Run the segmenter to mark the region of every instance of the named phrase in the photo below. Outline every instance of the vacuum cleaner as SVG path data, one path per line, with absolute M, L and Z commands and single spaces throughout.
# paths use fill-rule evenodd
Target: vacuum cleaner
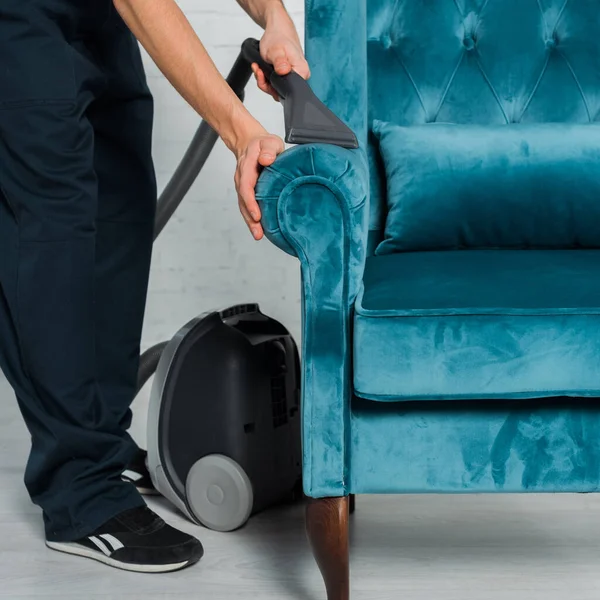
M 170 341 L 157 344 L 141 355 L 138 376 L 138 392 L 153 375 L 147 426 L 148 468 L 155 488 L 192 521 L 218 531 L 231 531 L 243 526 L 251 515 L 302 494 L 300 424 L 300 363 L 297 347 L 288 330 L 279 322 L 262 313 L 257 304 L 248 303 L 203 313 L 180 329 Z M 316 142 L 336 144 L 348 148 L 359 147 L 355 134 L 317 98 L 305 80 L 294 72 L 281 77 L 260 57 L 258 40 L 247 39 L 227 78 L 229 85 L 242 101 L 253 63 L 259 65 L 279 95 L 284 108 L 285 140 L 292 144 Z M 218 138 L 207 122 L 202 122 L 176 171 L 158 200 L 154 238 L 160 234 L 198 176 Z

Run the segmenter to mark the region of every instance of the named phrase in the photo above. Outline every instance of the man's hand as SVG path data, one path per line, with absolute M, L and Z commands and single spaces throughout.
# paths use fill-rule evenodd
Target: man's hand
M 263 59 L 274 66 L 275 72 L 280 75 L 287 75 L 292 69 L 306 80 L 310 77 L 310 69 L 304 56 L 299 37 L 293 22 L 280 0 L 237 0 L 244 8 L 265 31 L 260 43 L 260 51 Z M 258 87 L 263 91 L 273 96 L 275 100 L 279 100 L 278 96 L 257 64 L 253 64 L 252 68 L 258 83 Z
M 292 69 L 307 80 L 310 76 L 310 70 L 303 53 L 299 37 L 294 24 L 283 4 L 282 0 L 237 0 L 238 2 L 257 24 L 261 26 L 265 31 L 260 43 L 260 49 L 262 58 L 274 66 L 276 72 L 280 75 L 287 75 Z M 259 88 L 279 100 L 278 95 L 266 79 L 264 72 L 254 63 L 252 66 Z
M 262 58 L 274 66 L 275 72 L 280 75 L 287 75 L 292 69 L 306 80 L 310 77 L 310 70 L 295 30 L 289 31 L 289 27 L 278 28 L 274 26 L 267 28 L 260 42 L 260 49 Z M 278 94 L 272 87 L 266 78 L 264 73 L 255 62 L 252 67 L 259 88 L 272 96 L 275 100 L 279 100 Z
M 284 143 L 282 139 L 263 130 L 251 136 L 247 142 L 241 144 L 240 149 L 236 150 L 237 166 L 235 177 L 235 183 L 238 196 L 239 209 L 254 238 L 259 241 L 263 236 L 263 230 L 260 222 L 261 216 L 259 207 L 255 197 L 255 187 L 261 170 L 274 162 L 276 158 L 284 149 Z

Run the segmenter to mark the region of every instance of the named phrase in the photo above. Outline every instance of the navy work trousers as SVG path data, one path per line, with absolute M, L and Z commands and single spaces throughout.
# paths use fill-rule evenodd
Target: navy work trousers
M 144 504 L 134 486 L 121 481 L 120 474 L 137 447 L 127 432 L 130 423 L 151 254 L 156 186 L 151 154 L 153 103 L 147 86 L 138 45 L 108 0 L 2 0 L 0 7 L 0 366 L 14 389 L 31 438 L 32 447 L 25 473 L 25 484 L 33 502 L 42 507 L 47 539 L 66 542 L 86 535 L 123 510 Z

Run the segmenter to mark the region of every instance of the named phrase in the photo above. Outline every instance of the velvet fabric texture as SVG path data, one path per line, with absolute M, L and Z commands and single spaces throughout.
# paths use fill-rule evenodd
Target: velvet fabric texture
M 600 404 L 598 400 L 565 398 L 519 401 L 425 402 L 386 404 L 355 398 L 352 403 L 351 420 L 352 451 L 347 489 L 355 493 L 441 493 L 596 492 L 600 490 Z
M 336 10 L 357 13 L 356 5 L 368 3 L 367 40 L 368 123 L 378 120 L 403 125 L 422 125 L 428 123 L 448 123 L 494 125 L 544 123 L 589 123 L 600 121 L 600 53 L 598 4 L 593 0 L 444 0 L 422 1 L 400 0 L 348 0 L 336 3 Z M 370 227 L 374 243 L 380 239 L 385 223 L 385 173 L 378 155 L 375 138 L 371 135 L 367 149 L 371 162 Z M 340 58 L 350 52 L 353 58 L 360 51 L 352 47 L 356 26 L 346 36 L 332 37 L 330 51 L 321 61 L 330 60 L 327 70 L 313 69 L 313 79 L 325 78 L 337 71 Z M 353 94 L 351 87 L 337 87 L 339 101 Z M 356 111 L 365 109 L 359 104 Z
M 282 154 L 274 164 L 263 172 L 256 190 L 267 238 L 287 252 L 300 258 L 302 275 L 303 319 L 302 353 L 303 359 L 303 480 L 306 493 L 322 496 L 335 495 L 346 486 L 346 460 L 350 402 L 353 392 L 350 358 L 352 351 L 352 316 L 354 302 L 361 285 L 366 253 L 368 173 L 363 153 L 325 145 L 307 145 L 294 147 Z
M 357 301 L 354 335 L 354 384 L 356 394 L 375 400 L 424 400 L 537 398 L 568 395 L 594 397 L 600 396 L 600 250 L 513 251 L 501 250 L 465 251 L 404 253 L 368 258 L 364 279 L 364 288 Z
M 407 127 L 376 121 L 373 130 L 379 141 L 386 173 L 388 206 L 384 241 L 377 247 L 376 254 L 383 254 L 411 250 L 428 250 L 474 248 L 592 248 L 600 246 L 600 126 L 585 124 L 531 124 L 490 126 L 433 124 Z
M 302 273 L 304 489 L 312 497 L 339 496 L 354 492 L 541 491 L 596 491 L 599 478 L 599 406 L 595 398 L 554 400 L 538 397 L 550 392 L 547 380 L 525 405 L 502 395 L 501 385 L 512 368 L 505 352 L 520 357 L 513 362 L 521 382 L 543 381 L 534 370 L 551 364 L 554 351 L 565 357 L 570 327 L 585 347 L 578 363 L 579 348 L 568 354 L 569 364 L 587 376 L 565 375 L 573 395 L 593 390 L 589 369 L 594 343 L 585 334 L 585 308 L 594 308 L 593 293 L 587 291 L 592 261 L 564 263 L 547 249 L 546 276 L 538 279 L 537 287 L 525 283 L 533 274 L 521 269 L 517 286 L 506 249 L 494 259 L 499 276 L 490 289 L 476 282 L 484 267 L 471 263 L 462 281 L 445 276 L 453 250 L 424 273 L 425 261 L 415 255 L 412 269 L 390 264 L 401 255 L 380 256 L 372 260 L 389 260 L 388 280 L 379 286 L 371 261 L 365 275 L 366 259 L 381 241 L 386 217 L 386 174 L 369 126 L 376 119 L 400 125 L 421 125 L 437 122 L 488 125 L 543 123 L 588 123 L 597 121 L 600 107 L 600 45 L 597 3 L 592 1 L 536 0 L 306 0 L 306 50 L 312 73 L 310 82 L 317 95 L 357 133 L 361 148 L 354 152 L 326 146 L 297 147 L 285 152 L 262 174 L 257 188 L 266 234 L 278 247 L 299 258 Z M 361 368 L 380 369 L 375 353 L 392 369 L 372 391 L 399 394 L 400 377 L 394 377 L 393 346 L 383 351 L 381 341 L 367 331 L 374 321 L 391 322 L 379 332 L 389 340 L 398 322 L 433 320 L 426 310 L 457 312 L 436 317 L 439 323 L 460 318 L 462 330 L 448 326 L 422 331 L 438 365 L 443 363 L 442 352 L 452 351 L 447 366 L 463 351 L 468 357 L 470 339 L 486 348 L 478 390 L 461 380 L 459 370 L 470 375 L 478 371 L 458 361 L 446 372 L 436 371 L 436 391 L 445 394 L 483 393 L 472 400 L 379 402 L 356 397 L 354 384 L 357 374 L 364 393 L 379 379 Z M 510 342 L 498 325 L 484 331 L 482 321 L 503 320 L 515 329 L 518 321 L 547 321 L 546 347 L 528 346 L 525 339 Z M 476 305 L 460 304 L 458 290 L 464 284 L 471 289 Z M 362 292 L 358 311 L 391 311 L 395 314 L 377 317 L 354 313 L 357 293 Z M 425 379 L 431 375 L 418 355 L 409 357 Z M 551 282 L 552 258 L 558 262 L 563 280 Z M 421 314 L 409 318 L 394 313 L 409 309 Z M 488 310 L 484 316 L 469 313 L 472 307 Z M 507 289 L 520 287 L 521 295 L 509 296 Z M 364 318 L 366 337 L 358 342 Z M 493 352 L 498 347 L 498 371 Z M 518 250 L 523 257 L 534 250 Z M 546 285 L 553 293 L 541 293 Z

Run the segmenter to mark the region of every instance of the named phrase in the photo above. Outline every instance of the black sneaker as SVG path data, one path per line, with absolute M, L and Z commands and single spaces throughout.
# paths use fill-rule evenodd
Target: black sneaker
M 158 493 L 152 482 L 147 465 L 147 452 L 139 448 L 133 458 L 121 476 L 124 481 L 134 484 L 141 495 L 157 495 Z
M 55 550 L 96 560 L 108 565 L 125 570 L 146 573 L 161 573 L 179 570 L 194 564 L 200 560 L 203 554 L 203 548 L 199 540 L 166 524 L 161 518 L 148 508 L 144 506 L 125 511 L 98 528 L 92 535 L 73 542 L 57 542 L 45 541 L 48 547 Z

